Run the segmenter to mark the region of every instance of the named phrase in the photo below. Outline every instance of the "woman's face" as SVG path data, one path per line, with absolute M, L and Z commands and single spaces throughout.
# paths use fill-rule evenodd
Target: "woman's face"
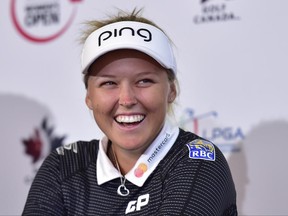
M 167 71 L 150 57 L 143 53 L 133 50 L 118 50 L 106 54 L 93 63 L 89 69 L 90 75 L 88 82 L 86 101 L 87 106 L 93 111 L 94 117 L 98 126 L 111 141 L 115 147 L 138 152 L 143 152 L 157 136 L 161 129 L 164 123 L 166 114 L 168 108 L 168 104 L 173 102 L 176 96 L 175 84 L 168 81 Z

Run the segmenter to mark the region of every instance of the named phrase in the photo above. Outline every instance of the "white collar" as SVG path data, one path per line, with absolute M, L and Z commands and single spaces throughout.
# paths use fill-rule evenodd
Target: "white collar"
M 141 187 L 149 176 L 155 169 L 159 163 L 164 157 L 170 149 L 174 143 L 178 136 L 179 132 L 179 128 L 166 121 L 163 128 L 159 134 L 153 142 L 139 158 L 132 169 L 125 175 L 126 179 L 135 185 Z M 107 137 L 104 136 L 99 144 L 99 148 L 97 160 L 97 178 L 98 186 L 116 178 L 121 178 L 122 176 L 120 172 L 115 168 L 108 157 L 106 153 L 107 151 L 108 141 Z

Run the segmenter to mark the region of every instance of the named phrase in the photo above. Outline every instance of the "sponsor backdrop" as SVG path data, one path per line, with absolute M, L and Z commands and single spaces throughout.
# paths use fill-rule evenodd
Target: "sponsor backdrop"
M 103 17 L 118 8 L 128 10 L 144 7 L 144 15 L 158 23 L 169 35 L 174 42 L 181 92 L 174 110 L 174 118 L 181 127 L 194 132 L 211 140 L 222 149 L 231 167 L 238 193 L 238 205 L 240 215 L 288 215 L 287 163 L 288 105 L 287 97 L 288 63 L 288 0 L 184 0 L 177 3 L 173 0 L 133 0 L 109 0 L 103 1 L 85 0 L 7 0 L 0 3 L 0 27 L 1 33 L 0 48 L 0 141 L 1 145 L 0 158 L 0 215 L 20 215 L 22 210 L 29 188 L 37 170 L 51 149 L 80 139 L 87 140 L 100 137 L 101 133 L 97 128 L 91 114 L 84 104 L 85 90 L 80 72 L 80 57 L 81 47 L 79 43 L 80 32 L 84 21 Z

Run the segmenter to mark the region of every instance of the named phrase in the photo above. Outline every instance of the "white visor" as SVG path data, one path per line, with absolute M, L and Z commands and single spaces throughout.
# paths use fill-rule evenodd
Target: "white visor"
M 104 54 L 114 50 L 125 49 L 132 49 L 140 51 L 148 55 L 154 59 L 162 66 L 167 69 L 171 69 L 176 75 L 176 64 L 171 43 L 168 37 L 159 29 L 151 25 L 144 23 L 133 21 L 122 21 L 107 25 L 96 30 L 89 35 L 84 44 L 82 52 L 82 57 L 81 61 L 82 65 L 82 73 L 86 74 L 91 64 L 98 58 Z

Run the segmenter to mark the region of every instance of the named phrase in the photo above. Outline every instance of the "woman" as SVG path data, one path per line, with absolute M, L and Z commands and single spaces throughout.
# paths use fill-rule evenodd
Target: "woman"
M 37 174 L 30 190 L 24 210 L 23 215 L 178 215 L 237 215 L 235 188 L 227 162 L 218 148 L 211 143 L 191 133 L 174 126 L 167 119 L 167 113 L 177 94 L 176 81 L 176 65 L 172 49 L 171 42 L 163 31 L 150 21 L 140 16 L 138 11 L 134 11 L 130 14 L 121 12 L 116 16 L 103 21 L 95 21 L 89 23 L 90 28 L 84 37 L 84 45 L 82 55 L 82 63 L 85 85 L 87 89 L 86 102 L 88 108 L 92 110 L 96 123 L 105 135 L 100 141 L 94 140 L 87 142 L 81 141 L 56 149 L 45 161 Z

